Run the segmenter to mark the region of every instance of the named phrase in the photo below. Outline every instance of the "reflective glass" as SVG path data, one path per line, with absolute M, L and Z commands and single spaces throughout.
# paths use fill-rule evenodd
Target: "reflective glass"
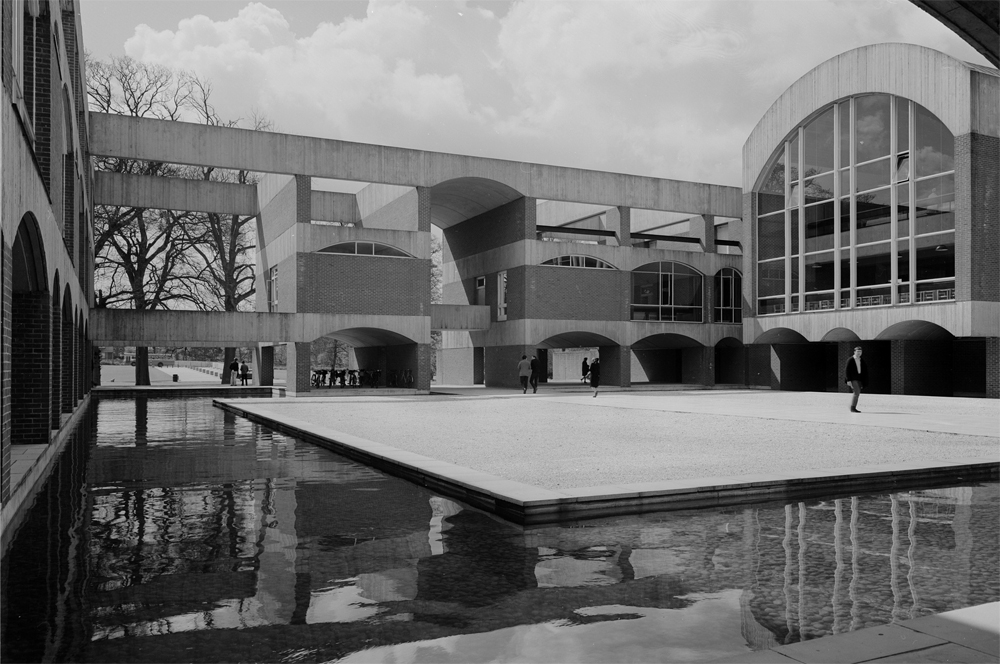
M 846 196 L 851 192 L 850 179 L 850 169 L 842 169 L 840 172 L 840 194 Z
M 793 209 L 799 206 L 801 201 L 801 190 L 800 185 L 797 183 L 791 185 L 789 196 L 789 208 Z
M 850 253 L 849 249 L 842 249 L 841 254 L 841 288 L 844 290 L 846 298 L 846 291 L 852 286 L 850 267 Z
M 356 253 L 355 243 L 351 242 L 347 243 L 342 243 L 327 248 L 323 250 L 323 253 L 352 254 Z
M 658 273 L 660 270 L 660 262 L 654 262 L 652 263 L 645 264 L 639 267 L 635 268 L 634 272 L 653 272 Z
M 909 233 L 909 185 L 905 183 L 897 186 L 897 236 L 901 238 L 908 237 Z
M 674 307 L 672 313 L 672 320 L 682 322 L 702 322 L 702 308 L 700 307 Z
M 857 195 L 857 233 L 856 238 L 857 244 L 862 244 L 890 239 L 891 232 L 890 226 L 891 218 L 891 190 L 887 188 L 882 190 Z
M 763 194 L 758 194 L 758 215 L 768 214 L 773 212 L 783 210 L 785 206 L 785 199 L 784 195 L 772 194 Z
M 954 170 L 954 137 L 944 124 L 925 108 L 918 104 L 914 103 L 915 131 L 915 143 L 911 152 L 915 163 L 915 177 L 919 177 Z
M 702 303 L 701 288 L 702 290 L 702 280 L 701 276 L 673 274 L 673 304 L 676 306 L 695 306 L 700 307 Z
M 919 283 L 916 285 L 917 295 L 917 302 L 925 302 L 939 300 L 955 300 L 955 283 L 953 279 L 943 281 L 924 283 Z
M 791 293 L 796 294 L 800 292 L 799 273 L 799 261 L 793 258 L 790 262 L 790 269 Z
M 784 239 L 784 212 L 758 218 L 758 239 L 757 243 L 758 255 L 758 260 L 764 260 L 784 255 L 785 246 Z
M 631 301 L 635 304 L 645 304 L 654 305 L 659 304 L 659 273 L 637 272 L 632 272 L 632 278 L 633 296 Z
M 663 263 L 663 272 L 673 272 L 679 274 L 684 274 L 695 275 L 700 277 L 701 273 L 689 266 L 682 263 L 678 263 Z
M 660 301 L 661 305 L 669 305 L 673 304 L 673 275 L 669 274 L 661 274 L 660 287 Z
M 784 195 L 785 176 L 784 155 L 784 145 L 778 151 L 777 157 L 771 166 L 758 191 L 764 194 Z
M 850 228 L 851 224 L 850 209 L 850 198 L 842 198 L 840 206 L 840 243 L 842 247 L 848 247 L 850 244 Z
M 799 177 L 798 161 L 799 145 L 798 131 L 796 131 L 794 136 L 789 143 L 789 147 L 788 158 L 790 166 L 789 171 L 789 181 L 794 182 L 798 181 Z
M 764 297 L 778 295 L 783 295 L 785 291 L 785 268 L 783 260 L 763 262 L 758 264 L 758 295 Z
M 407 257 L 407 254 L 393 247 L 386 245 L 376 243 L 374 246 L 374 255 L 400 257 Z
M 896 97 L 896 116 L 897 138 L 897 152 L 901 153 L 909 150 L 909 101 L 903 98 Z
M 909 157 L 905 155 L 897 158 L 897 163 L 895 177 L 895 182 L 902 182 L 909 179 Z
M 915 189 L 916 201 L 915 208 L 915 225 L 914 232 L 918 235 L 954 229 L 954 174 L 946 175 L 915 182 Z
M 823 294 L 809 294 L 805 295 L 806 303 L 805 311 L 809 311 L 826 310 L 833 309 L 834 303 L 834 293 L 825 293 Z
M 889 242 L 857 248 L 857 287 L 874 286 L 888 284 L 891 279 L 891 247 Z
M 777 314 L 784 313 L 784 298 L 771 298 L 767 299 L 758 299 L 758 313 L 762 315 L 767 314 Z
M 357 253 L 363 255 L 374 255 L 374 247 L 373 243 L 367 242 L 357 242 Z
M 791 237 L 790 255 L 797 255 L 799 251 L 799 233 L 798 229 L 799 225 L 799 215 L 797 209 L 790 211 Z
M 839 139 L 840 149 L 840 167 L 847 167 L 850 163 L 850 100 L 845 100 L 839 104 L 839 119 L 840 135 Z
M 804 200 L 806 205 L 820 201 L 833 198 L 834 194 L 834 173 L 831 172 L 805 181 Z
M 805 208 L 805 253 L 828 249 L 832 249 L 834 244 L 834 203 L 830 201 Z
M 917 238 L 916 243 L 916 279 L 920 281 L 930 279 L 938 279 L 955 276 L 955 245 L 954 233 L 948 233 L 943 235 Z
M 632 306 L 631 320 L 647 320 L 656 321 L 660 320 L 660 308 L 657 306 Z
M 834 252 L 831 251 L 818 254 L 806 256 L 805 277 L 805 292 L 830 290 L 834 288 Z
M 834 110 L 832 106 L 806 125 L 803 131 L 803 173 L 806 177 L 815 173 L 822 173 L 834 170 Z
M 855 191 L 861 192 L 888 185 L 891 177 L 891 160 L 887 158 L 857 166 L 856 169 Z
M 855 134 L 856 146 L 855 163 L 860 163 L 890 154 L 890 96 L 885 94 L 873 94 L 855 98 L 856 119 L 855 124 Z
M 904 283 L 909 281 L 909 240 L 898 241 L 898 251 L 897 267 L 898 277 L 898 282 Z

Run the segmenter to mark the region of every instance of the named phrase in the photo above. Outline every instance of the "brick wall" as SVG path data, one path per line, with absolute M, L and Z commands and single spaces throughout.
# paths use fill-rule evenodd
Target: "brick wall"
M 631 346 L 614 346 L 599 346 L 599 353 L 601 372 L 600 385 L 627 387 L 631 386 Z
M 681 382 L 685 384 L 703 385 L 712 386 L 715 380 L 714 347 L 696 347 L 684 348 L 680 350 L 681 362 Z
M 35 78 L 34 84 L 35 104 L 34 128 L 35 134 L 35 156 L 39 171 L 47 193 L 51 195 L 52 185 L 52 75 L 52 61 L 54 57 L 51 46 L 52 39 L 50 17 L 47 7 L 34 22 Z
M 745 346 L 733 344 L 723 344 L 715 346 L 715 384 L 733 384 L 742 385 L 746 384 L 746 351 Z
M 523 197 L 444 230 L 443 260 L 447 262 L 463 258 L 525 239 L 535 239 L 535 200 Z
M 971 133 L 971 175 L 970 182 L 971 204 L 971 300 L 1000 301 L 1000 138 Z
M 746 346 L 747 360 L 747 382 L 748 386 L 777 388 L 777 382 L 771 367 L 771 346 L 767 344 L 752 344 Z
M 574 268 L 532 265 L 509 270 L 507 275 L 517 274 L 523 282 L 525 304 L 520 309 L 526 318 L 573 320 L 628 320 L 630 273 L 617 270 Z
M 484 348 L 484 361 L 485 383 L 487 387 L 520 388 L 517 365 L 523 355 L 531 356 L 536 350 L 531 346 L 494 346 Z
M 954 340 L 952 346 L 952 381 L 953 393 L 957 396 L 986 396 L 987 390 L 987 369 L 986 356 L 987 340 L 983 338 L 960 338 Z
M 62 350 L 62 365 L 64 368 L 64 377 L 61 388 L 61 413 L 69 413 L 73 410 L 71 379 L 71 368 L 74 363 L 72 341 L 72 312 L 64 308 L 61 324 Z
M 71 260 L 75 262 L 78 272 L 82 273 L 84 266 L 83 262 L 79 260 L 74 251 L 76 239 L 76 216 L 74 211 L 75 203 L 75 157 L 72 151 L 62 157 L 63 166 L 62 171 L 62 184 L 63 206 L 62 215 L 64 243 Z
M 49 389 L 51 308 L 48 293 L 43 291 L 12 294 L 13 322 L 11 381 L 17 387 L 12 392 L 12 434 L 11 439 L 13 444 L 45 444 L 49 443 L 50 403 Z
M 892 372 L 892 393 L 941 396 L 951 396 L 953 392 L 952 374 L 954 365 L 952 359 L 952 341 L 895 340 L 891 342 Z
M 286 343 L 286 367 L 287 371 L 286 380 L 286 391 L 290 394 L 309 392 L 311 388 L 311 344 L 307 342 L 301 343 Z
M 0 231 L 2 250 L 2 280 L 0 280 L 0 294 L 2 302 L 2 325 L 0 329 L 0 378 L 2 382 L 0 389 L 2 416 L 0 435 L 0 501 L 6 502 L 10 495 L 11 437 L 12 432 L 11 405 L 12 392 L 11 387 L 11 359 L 12 339 L 11 335 L 12 303 L 12 248 L 8 246 L 6 236 Z M 0 3 L 6 10 L 8 3 Z
M 1000 398 L 1000 338 L 994 337 L 985 339 L 986 390 L 986 396 L 990 398 Z
M 12 97 L 12 90 L 13 68 L 12 60 L 13 56 L 12 49 L 12 35 L 13 3 L 9 2 L 0 2 L 0 11 L 2 11 L 2 20 L 0 20 L 0 25 L 2 25 L 2 84 L 8 95 Z M 2 467 L 7 468 L 6 464 Z
M 298 312 L 305 313 L 375 314 L 392 315 L 430 315 L 430 260 L 331 254 L 300 254 L 296 265 L 297 301 Z M 284 278 L 279 267 L 279 285 L 284 288 Z M 283 290 L 279 300 L 282 311 L 287 311 L 280 298 L 284 296 Z
M 632 349 L 649 382 L 654 383 L 682 383 L 681 362 L 681 357 L 679 349 L 646 349 L 640 350 Z
M 58 295 L 53 297 L 51 319 L 51 352 L 52 362 L 50 391 L 51 411 L 50 429 L 60 429 L 61 399 L 63 380 L 63 363 L 61 306 Z M 58 289 L 58 282 L 55 287 Z

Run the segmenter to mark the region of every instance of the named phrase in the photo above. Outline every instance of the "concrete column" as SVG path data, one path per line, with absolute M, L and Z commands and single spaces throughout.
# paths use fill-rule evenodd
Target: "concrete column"
M 274 364 L 274 346 L 269 346 L 259 345 L 253 350 L 252 365 L 254 380 L 254 384 L 260 386 L 273 386 Z
M 690 218 L 689 222 L 690 226 L 690 237 L 697 237 L 700 241 L 703 251 L 707 253 L 716 253 L 717 251 L 714 215 L 699 215 Z
M 615 232 L 619 246 L 631 246 L 630 208 L 625 206 L 618 206 L 608 210 L 607 215 L 607 223 L 608 229 Z
M 631 387 L 631 346 L 623 346 L 613 345 L 599 347 L 601 384 L 609 386 Z
M 311 372 L 311 343 L 307 342 L 303 343 L 296 342 L 286 344 L 287 358 L 287 365 L 286 394 L 290 396 L 307 393 L 311 390 L 310 376 Z

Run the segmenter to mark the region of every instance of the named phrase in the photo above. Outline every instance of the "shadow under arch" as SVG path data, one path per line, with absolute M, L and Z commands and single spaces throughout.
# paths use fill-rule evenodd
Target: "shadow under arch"
M 648 336 L 633 343 L 632 350 L 639 366 L 632 365 L 632 381 L 638 383 L 642 382 L 672 384 L 706 384 L 712 379 L 707 373 L 711 364 L 710 356 L 715 349 L 708 349 L 700 342 L 684 335 L 673 333 L 662 333 Z
M 351 348 L 344 351 L 353 352 L 357 368 L 369 372 L 370 379 L 382 387 L 414 387 L 418 389 L 429 389 L 431 368 L 429 344 L 420 344 L 401 333 L 381 328 L 355 327 L 331 331 L 313 340 L 314 345 L 321 340 L 335 340 Z M 334 349 L 334 357 L 328 357 L 326 366 L 316 368 L 340 370 L 353 369 L 349 355 L 342 356 Z M 408 371 L 413 377 L 413 384 L 402 384 L 402 378 Z
M 861 338 L 853 331 L 847 328 L 842 327 L 838 327 L 827 331 L 820 340 L 822 342 L 860 342 Z
M 446 229 L 523 197 L 522 193 L 501 182 L 481 177 L 462 177 L 441 182 L 431 187 L 431 223 L 441 228 Z
M 934 323 L 922 320 L 909 320 L 890 325 L 876 336 L 875 341 L 890 341 L 894 340 L 915 341 L 950 341 L 956 337 L 946 329 Z
M 789 328 L 782 327 L 778 327 L 767 331 L 758 336 L 753 342 L 753 344 L 767 344 L 771 345 L 788 344 L 805 344 L 809 341 L 800 333 Z
M 24 214 L 18 226 L 12 247 L 11 264 L 11 339 L 10 380 L 15 389 L 11 390 L 11 422 L 10 441 L 14 444 L 48 444 L 50 436 L 52 394 L 50 380 L 39 380 L 39 376 L 51 371 L 51 325 L 53 299 L 50 295 L 44 247 L 37 221 L 31 212 Z
M 715 384 L 720 385 L 746 385 L 746 348 L 740 339 L 726 336 L 717 342 L 714 349 L 715 367 Z
M 555 334 L 534 345 L 538 348 L 547 349 L 608 347 L 611 346 L 620 346 L 617 342 L 603 335 L 597 333 L 584 331 L 572 331 Z

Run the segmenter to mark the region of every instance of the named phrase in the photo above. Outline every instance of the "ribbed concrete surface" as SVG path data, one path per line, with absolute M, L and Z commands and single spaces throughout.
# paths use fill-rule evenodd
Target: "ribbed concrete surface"
M 960 458 L 1000 459 L 1000 402 L 994 400 L 880 395 L 863 395 L 860 414 L 848 413 L 849 394 L 738 391 L 609 392 L 592 399 L 589 392 L 543 391 L 535 395 L 509 391 L 453 390 L 454 395 L 421 397 L 253 400 L 255 411 L 278 418 L 294 418 L 426 456 L 542 488 L 559 489 L 678 479 L 769 473 L 894 463 L 944 461 Z

